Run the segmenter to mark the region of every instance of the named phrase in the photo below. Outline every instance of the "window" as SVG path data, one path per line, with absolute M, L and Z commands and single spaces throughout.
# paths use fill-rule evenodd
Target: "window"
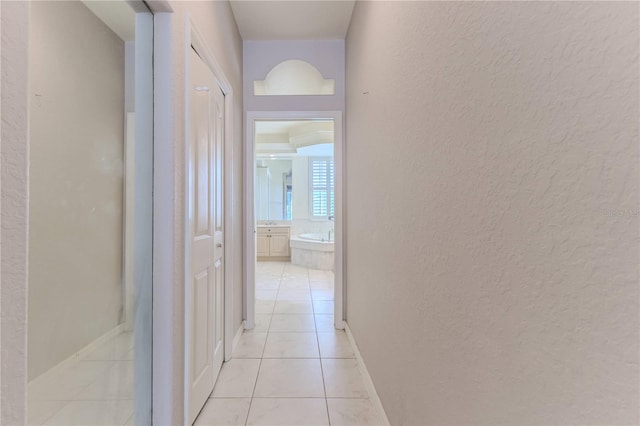
M 332 158 L 311 157 L 310 160 L 310 200 L 310 217 L 313 219 L 327 219 L 334 216 L 334 162 Z

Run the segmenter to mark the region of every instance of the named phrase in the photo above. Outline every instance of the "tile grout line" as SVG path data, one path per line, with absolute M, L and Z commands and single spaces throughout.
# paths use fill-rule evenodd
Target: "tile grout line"
M 265 341 L 260 358 L 260 361 L 251 397 L 244 424 L 247 426 L 248 420 L 251 410 L 255 396 L 255 392 L 257 387 L 257 384 L 260 373 L 268 339 L 269 337 L 271 324 L 275 308 L 275 301 L 274 306 L 271 313 L 269 323 L 267 330 Z M 276 292 L 276 302 L 277 300 L 277 296 L 279 292 L 284 268 L 284 264 L 280 273 L 280 278 L 278 284 L 278 288 Z
M 312 297 L 312 309 L 314 322 L 316 333 L 316 341 L 318 346 L 318 350 L 319 360 L 323 384 L 324 396 L 325 405 L 327 418 L 327 425 L 331 426 L 331 422 L 329 412 L 325 379 L 324 371 L 322 361 L 322 355 L 318 333 L 318 329 L 317 324 L 315 312 L 315 305 L 313 299 L 313 294 Z M 307 269 L 307 274 L 309 274 L 308 267 Z M 309 278 L 309 284 L 310 282 L 310 276 Z
M 315 336 L 318 353 L 318 357 L 306 358 L 298 358 L 301 359 L 318 359 L 320 365 L 323 384 L 323 389 L 325 404 L 327 424 L 331 426 L 331 421 L 329 413 L 328 400 L 326 389 L 325 377 L 322 362 L 323 357 L 321 353 L 319 337 L 319 331 L 317 321 L 313 294 L 311 290 L 311 282 L 309 268 L 305 268 L 306 276 L 306 283 L 307 283 L 310 295 L 311 307 L 311 314 L 313 318 Z M 283 267 L 274 304 L 274 308 L 271 314 L 270 322 L 267 331 L 267 335 L 260 359 L 260 364 L 258 374 L 259 377 L 263 359 L 265 359 L 266 347 L 267 342 L 272 333 L 279 333 L 271 330 L 272 321 L 275 314 L 275 306 L 278 302 L 281 290 L 283 290 L 282 285 L 282 281 L 284 276 L 286 264 L 283 264 Z M 256 377 L 256 381 L 250 403 L 250 405 L 245 422 L 245 426 L 248 424 L 248 418 L 250 413 L 256 390 L 258 377 Z M 301 397 L 296 399 L 318 399 L 315 397 Z M 322 314 L 332 316 L 335 314 L 329 313 Z M 282 359 L 299 359 L 287 357 Z M 275 399 L 280 399 L 280 397 L 271 397 Z M 304 331 L 304 333 L 308 333 L 308 331 Z M 292 333 L 296 332 L 288 332 Z

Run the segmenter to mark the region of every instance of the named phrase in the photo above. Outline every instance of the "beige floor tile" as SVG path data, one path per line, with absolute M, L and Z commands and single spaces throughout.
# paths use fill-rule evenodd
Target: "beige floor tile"
M 317 314 L 314 316 L 317 329 L 318 333 L 324 333 L 328 332 L 330 333 L 340 331 L 335 329 L 334 320 L 334 316 L 329 314 Z
M 255 313 L 258 314 L 272 314 L 275 306 L 275 300 L 256 300 L 255 305 Z
M 304 301 L 311 302 L 311 293 L 309 289 L 291 289 L 279 290 L 277 298 L 278 301 L 284 300 L 293 301 Z
M 309 291 L 310 289 L 309 281 L 307 279 L 298 278 L 294 279 L 282 279 L 279 289 L 280 291 L 287 290 L 304 290 Z
M 279 289 L 280 283 L 280 279 L 274 278 L 270 278 L 272 279 L 268 279 L 256 280 L 256 283 L 255 288 L 256 292 L 263 291 L 275 291 Z
M 69 426 L 103 426 L 124 425 L 133 414 L 134 406 L 133 400 L 118 400 L 114 401 L 72 401 L 44 423 L 46 425 Z
M 41 425 L 48 419 L 54 415 L 71 401 L 39 401 L 35 401 L 29 401 L 28 406 L 27 425 L 30 426 Z
M 356 359 L 322 359 L 322 368 L 327 398 L 368 398 L 369 396 L 361 376 Z
M 268 337 L 264 353 L 264 358 L 319 358 L 318 343 L 316 333 L 309 333 L 299 332 L 297 333 L 270 333 Z
M 320 350 L 321 358 L 355 358 L 355 355 L 347 336 L 346 333 L 322 333 L 318 332 L 318 339 Z
M 47 373 L 46 377 L 42 377 L 29 384 L 28 391 L 28 396 L 29 400 L 72 400 L 84 390 L 89 385 L 113 366 L 114 361 L 80 361 L 71 364 L 66 368 L 61 369 L 51 373 Z
M 308 272 L 310 280 L 317 281 L 333 281 L 334 277 L 334 275 L 332 271 L 319 270 L 309 269 Z
M 260 359 L 233 359 L 223 364 L 223 365 L 213 391 L 212 397 L 217 398 L 225 398 L 252 397 L 261 361 Z
M 332 278 L 331 280 L 310 280 L 310 288 L 313 290 L 329 290 L 333 291 L 334 286 L 334 282 Z
M 268 332 L 271 320 L 272 315 L 271 313 L 263 314 L 258 314 L 258 312 L 255 316 L 255 325 L 253 329 L 245 330 L 244 333 L 257 333 Z
M 332 301 L 315 301 L 313 302 L 314 312 L 316 314 L 333 314 L 334 312 L 334 302 Z
M 296 265 L 289 263 L 288 263 L 284 265 L 283 272 L 283 276 L 291 275 L 308 277 L 308 268 L 307 268 L 303 266 Z
M 369 399 L 337 399 L 329 398 L 327 401 L 329 412 L 330 421 L 332 426 L 378 426 L 380 425 L 373 406 Z
M 274 398 L 254 398 L 250 410 L 247 425 L 256 426 L 316 426 L 329 425 L 325 399 L 321 398 L 304 398 L 300 399 Z
M 127 360 L 129 352 L 133 349 L 134 342 L 133 339 L 133 332 L 125 332 L 118 335 L 94 349 L 82 358 L 84 360 Z
M 313 314 L 313 306 L 310 302 L 304 301 L 298 301 L 278 300 L 275 305 L 274 314 Z
M 126 399 L 134 399 L 134 361 L 117 361 L 104 373 L 96 377 L 95 381 L 76 396 L 75 400 L 103 400 Z
M 244 332 L 240 338 L 233 352 L 233 358 L 261 358 L 263 353 L 267 335 L 267 333 L 253 332 Z
M 251 400 L 250 398 L 214 398 L 208 400 L 196 420 L 193 426 L 244 426 L 246 422 Z
M 255 293 L 256 300 L 272 301 L 276 300 L 278 294 L 278 290 L 276 289 L 274 290 L 256 290 Z
M 299 398 L 314 397 L 324 397 L 322 373 L 319 359 L 263 359 L 260 368 L 255 390 L 254 397 L 295 397 Z
M 316 331 L 315 325 L 314 316 L 309 314 L 274 314 L 271 321 L 269 332 L 312 332 Z
M 322 288 L 318 289 L 313 289 L 312 287 L 311 292 L 312 300 L 317 301 L 333 301 L 334 299 L 334 290 L 332 287 L 326 289 Z

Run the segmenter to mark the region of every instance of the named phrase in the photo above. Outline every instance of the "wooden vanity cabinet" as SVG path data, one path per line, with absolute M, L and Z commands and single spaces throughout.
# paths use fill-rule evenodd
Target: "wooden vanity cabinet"
M 290 247 L 289 243 L 290 237 L 290 227 L 257 227 L 257 260 L 262 261 L 279 261 L 290 260 Z

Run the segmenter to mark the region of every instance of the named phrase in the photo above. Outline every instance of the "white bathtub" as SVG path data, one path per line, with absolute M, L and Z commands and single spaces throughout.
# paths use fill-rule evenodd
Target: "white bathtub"
M 305 234 L 301 234 L 297 237 L 304 240 L 316 241 L 320 242 L 333 244 L 333 235 L 330 241 L 328 238 L 329 236 L 328 234 L 316 233 L 307 233 Z
M 321 234 L 301 234 L 290 238 L 291 260 L 291 264 L 307 267 L 312 269 L 327 270 L 333 270 L 334 266 L 334 241 L 326 241 L 329 235 Z

